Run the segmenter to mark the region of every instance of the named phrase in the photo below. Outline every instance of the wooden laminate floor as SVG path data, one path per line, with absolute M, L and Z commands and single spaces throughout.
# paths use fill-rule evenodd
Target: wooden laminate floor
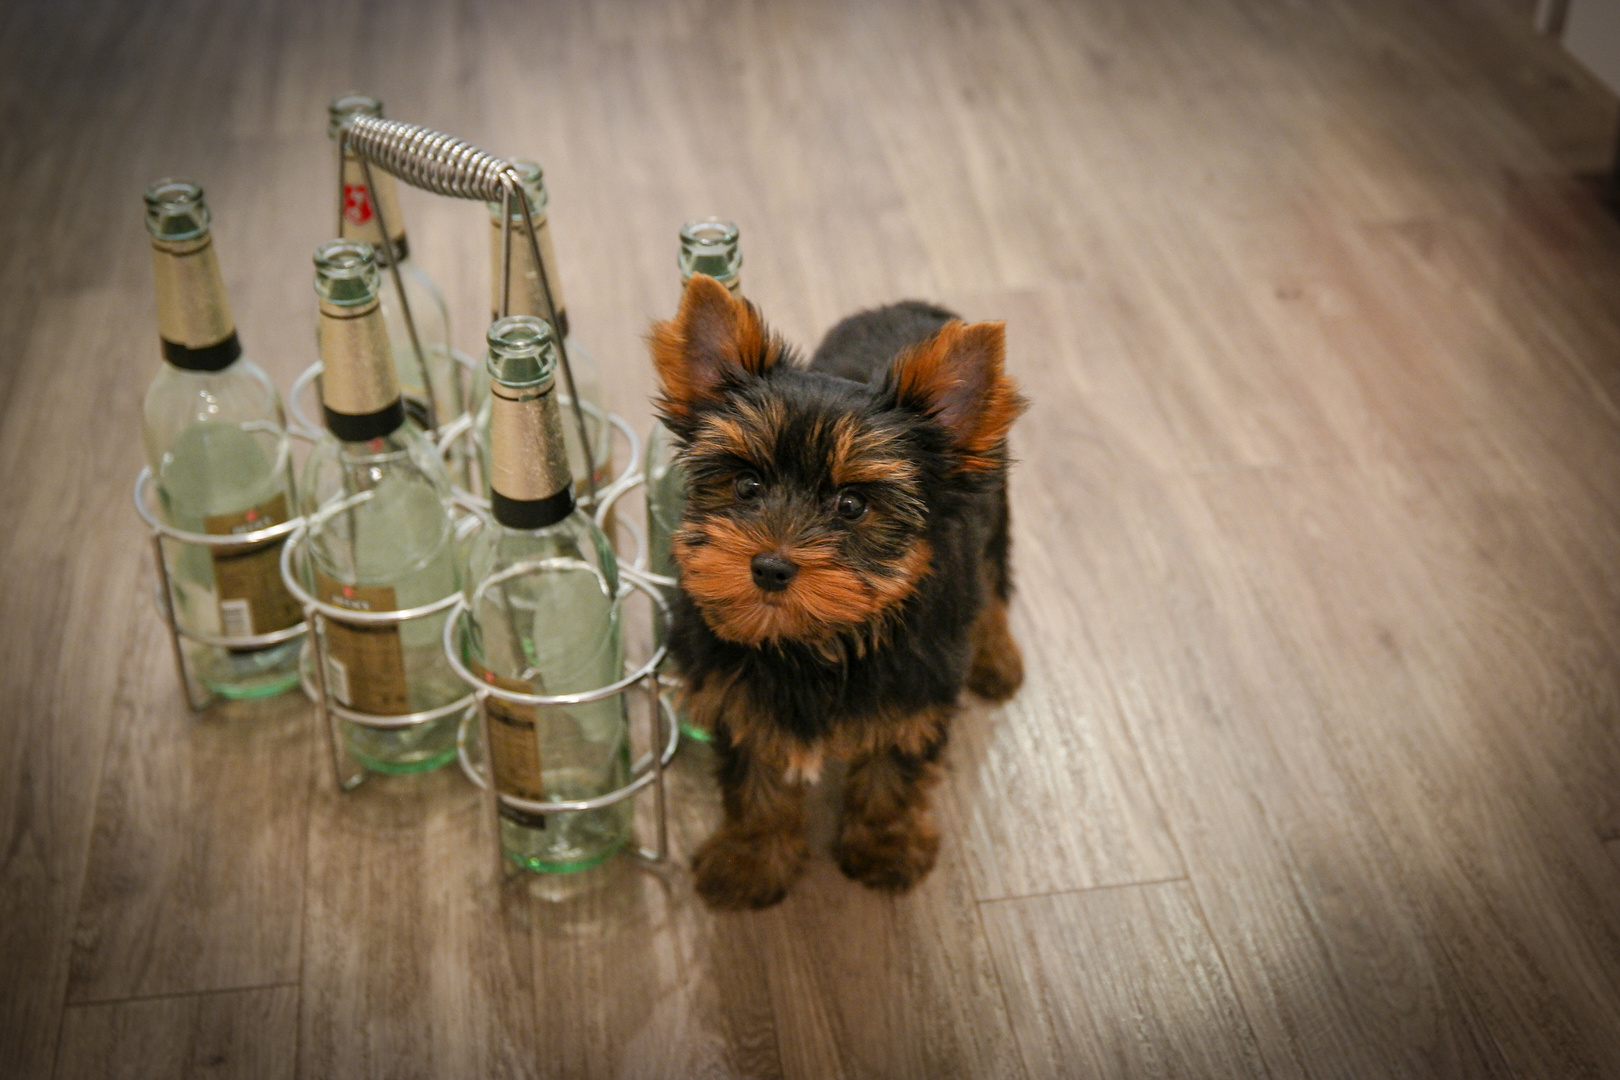
M 1529 26 L 1524 5 L 1472 0 L 1112 0 L 498 3 L 18 1 L 0 6 L 0 847 L 0 1074 L 9 1077 L 1540 1077 L 1620 1077 L 1620 228 L 1594 198 L 1616 126 L 1616 101 Z M 394 114 L 545 165 L 571 315 L 608 373 L 615 408 L 644 428 L 650 379 L 639 336 L 676 301 L 675 230 L 683 218 L 719 212 L 742 224 L 746 289 L 787 337 L 805 345 L 851 309 L 915 294 L 1008 323 L 1011 368 L 1035 404 L 1015 433 L 1016 627 L 1030 681 L 1005 708 L 968 704 L 952 745 L 940 866 L 914 894 L 894 900 L 847 883 L 822 852 L 787 902 L 762 914 L 715 916 L 696 902 L 685 863 L 719 814 L 704 748 L 683 750 L 673 778 L 675 866 L 656 874 L 622 860 L 583 878 L 493 887 L 480 799 L 455 771 L 334 792 L 304 700 L 187 712 L 152 604 L 152 567 L 127 491 L 140 462 L 139 401 L 159 356 L 139 191 L 165 173 L 203 180 L 244 342 L 284 389 L 313 356 L 309 254 L 332 226 L 325 99 L 356 86 L 382 94 Z M 405 192 L 413 250 L 446 289 L 460 346 L 475 347 L 488 294 L 483 208 Z

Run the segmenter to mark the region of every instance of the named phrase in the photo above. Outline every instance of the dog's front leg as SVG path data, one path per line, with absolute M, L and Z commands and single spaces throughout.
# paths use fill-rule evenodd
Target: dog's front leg
M 944 714 L 924 713 L 912 719 L 909 745 L 893 745 L 853 760 L 846 779 L 842 820 L 833 853 L 845 875 L 873 888 L 897 892 L 908 890 L 932 870 L 941 840 L 930 809 L 930 793 L 941 777 L 940 757 L 947 739 Z
M 763 908 L 779 902 L 802 871 L 807 855 L 804 800 L 807 785 L 796 777 L 790 780 L 784 763 L 768 761 L 721 723 L 716 727 L 714 744 L 720 757 L 719 776 L 726 819 L 719 830 L 697 851 L 694 863 L 697 890 L 711 906 L 727 909 Z

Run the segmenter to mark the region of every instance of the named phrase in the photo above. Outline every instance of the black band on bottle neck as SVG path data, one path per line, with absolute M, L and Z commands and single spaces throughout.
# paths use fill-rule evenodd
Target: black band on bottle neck
M 397 430 L 406 420 L 406 413 L 401 399 L 397 398 L 386 407 L 373 413 L 357 415 L 338 412 L 323 404 L 323 411 L 327 426 L 334 436 L 344 442 L 361 442 L 385 436 Z
M 409 257 L 408 244 L 405 236 L 402 235 L 387 246 L 393 251 L 393 258 L 401 263 Z M 387 269 L 390 265 L 390 256 L 379 246 L 374 248 L 378 269 Z
M 496 521 L 510 528 L 523 529 L 534 529 L 546 527 L 564 519 L 573 511 L 575 503 L 571 483 L 550 497 L 533 500 L 519 500 L 506 497 L 497 490 L 490 492 L 493 515 Z
M 198 348 L 191 347 L 162 338 L 162 352 L 166 361 L 185 370 L 202 371 L 218 371 L 227 367 L 243 354 L 237 333 L 233 330 L 227 338 L 215 344 Z

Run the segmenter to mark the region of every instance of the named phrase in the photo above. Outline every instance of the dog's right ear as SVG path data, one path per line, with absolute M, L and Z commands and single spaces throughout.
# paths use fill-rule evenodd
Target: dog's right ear
M 689 279 L 676 317 L 654 325 L 648 337 L 662 393 L 656 404 L 664 418 L 677 433 L 689 428 L 697 412 L 706 403 L 719 400 L 730 386 L 764 373 L 777 363 L 782 351 L 781 343 L 767 330 L 752 303 L 733 297 L 716 279 L 697 273 Z

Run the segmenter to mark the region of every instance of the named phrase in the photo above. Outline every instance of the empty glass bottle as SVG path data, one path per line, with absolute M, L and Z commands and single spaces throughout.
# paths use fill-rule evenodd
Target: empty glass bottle
M 573 379 L 580 396 L 599 489 L 611 479 L 611 432 L 607 422 L 607 400 L 599 370 L 591 354 L 571 331 L 548 222 L 549 198 L 539 163 L 520 159 L 513 162 L 520 172 L 557 317 L 557 331 L 563 334 Z M 528 242 L 521 209 L 515 205 L 510 208 L 512 228 L 509 255 L 511 270 L 507 314 L 547 317 L 541 278 Z M 566 381 L 559 373 L 559 401 L 563 415 L 563 437 L 577 494 L 586 493 L 586 467 Z M 473 383 L 475 430 L 486 497 L 490 487 L 490 421 L 489 378 L 482 374 Z M 491 222 L 492 320 L 500 316 L 503 236 L 499 202 L 489 204 Z
M 376 191 L 369 190 L 362 161 L 350 152 L 342 159 L 344 197 L 339 236 L 369 242 L 375 250 L 380 274 L 381 313 L 388 330 L 395 367 L 407 413 L 423 430 L 432 431 L 459 416 L 465 407 L 459 366 L 451 353 L 447 306 L 437 286 L 410 256 L 394 177 L 374 164 L 370 170 Z M 329 106 L 329 135 L 336 140 L 343 124 L 355 115 L 383 117 L 382 101 L 369 95 L 353 94 L 334 99 Z M 390 264 L 395 259 L 421 355 L 420 362 Z M 378 211 L 390 234 L 384 244 Z
M 564 424 L 556 390 L 558 360 L 550 326 L 535 316 L 513 316 L 490 327 L 488 371 L 492 381 L 492 523 L 475 538 L 469 558 L 467 663 L 494 686 L 520 692 L 552 696 L 590 691 L 616 682 L 623 674 L 618 570 L 612 549 L 589 515 L 577 506 L 563 445 Z M 490 771 L 497 790 L 532 802 L 591 799 L 624 786 L 629 776 L 629 723 L 623 693 L 595 702 L 566 706 L 525 706 L 490 696 L 486 702 Z M 595 865 L 622 847 L 630 834 L 632 804 L 627 800 L 596 810 L 536 815 L 499 803 L 502 851 L 517 865 L 538 872 L 572 871 Z
M 307 460 L 301 488 L 303 511 L 308 517 L 313 593 L 326 603 L 359 611 L 405 610 L 435 602 L 461 587 L 453 541 L 449 479 L 441 459 L 422 432 L 407 421 L 378 298 L 378 278 L 373 249 L 363 241 L 338 240 L 317 248 L 315 287 L 319 297 L 323 411 L 328 427 Z M 358 712 L 389 717 L 425 711 L 448 705 L 467 693 L 442 652 L 443 613 L 386 627 L 325 621 L 326 685 L 331 698 Z M 454 758 L 457 716 L 389 730 L 341 721 L 343 742 L 354 760 L 376 773 L 408 773 L 433 769 Z
M 146 220 L 151 239 L 164 363 L 145 396 L 143 433 L 147 459 L 156 480 L 165 520 L 177 529 L 225 536 L 255 531 L 289 520 L 294 502 L 289 447 L 280 397 L 264 372 L 242 353 L 212 244 L 210 218 L 201 187 L 186 179 L 159 180 L 145 191 Z M 288 628 L 301 621 L 302 613 L 279 579 L 280 541 L 221 548 L 166 541 L 174 613 L 181 628 L 218 637 L 250 637 Z M 183 641 L 189 668 L 206 690 L 227 698 L 253 698 L 278 693 L 298 683 L 299 639 L 262 648 L 234 649 Z
M 648 436 L 645 461 L 648 568 L 655 573 L 669 577 L 677 576 L 671 543 L 673 534 L 679 527 L 686 500 L 686 474 L 678 458 L 679 445 L 670 431 L 656 419 Z M 734 296 L 740 296 L 740 269 L 742 262 L 737 225 L 716 217 L 686 222 L 681 229 L 678 261 L 683 289 L 693 274 L 704 273 L 722 282 Z M 683 733 L 704 742 L 710 738 L 707 731 L 692 724 L 683 708 L 678 713 Z

